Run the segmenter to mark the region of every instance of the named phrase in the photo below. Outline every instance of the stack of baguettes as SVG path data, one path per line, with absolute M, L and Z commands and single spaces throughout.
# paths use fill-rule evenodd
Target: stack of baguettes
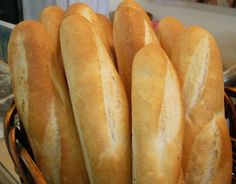
M 80 3 L 71 5 L 65 12 L 57 6 L 51 6 L 44 9 L 41 13 L 39 22 L 27 20 L 18 24 L 14 29 L 10 38 L 8 50 L 8 57 L 16 106 L 31 145 L 36 162 L 43 174 L 48 184 L 71 184 L 75 183 L 108 184 L 227 184 L 231 183 L 232 156 L 230 138 L 224 116 L 224 90 L 221 57 L 214 38 L 205 30 L 199 27 L 185 27 L 176 19 L 168 17 L 160 21 L 156 34 L 153 29 L 150 20 L 142 7 L 132 0 L 125 0 L 119 6 L 114 16 L 113 26 L 106 17 L 95 13 L 87 5 Z

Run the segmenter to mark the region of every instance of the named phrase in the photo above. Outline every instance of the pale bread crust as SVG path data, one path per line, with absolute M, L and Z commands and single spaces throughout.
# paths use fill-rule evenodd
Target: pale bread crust
M 71 15 L 62 22 L 60 33 L 63 60 L 65 61 L 65 69 L 74 113 L 80 138 L 81 138 L 82 148 L 91 184 L 131 184 L 131 146 L 129 114 L 127 99 L 119 76 L 98 34 L 92 25 L 86 19 L 79 15 Z
M 214 184 L 231 184 L 232 155 L 230 137 L 224 115 L 224 93 L 223 72 L 220 53 L 214 38 L 205 30 L 199 27 L 194 26 L 185 30 L 178 38 L 171 55 L 172 61 L 177 70 L 182 86 L 186 111 L 185 124 L 185 133 L 184 146 L 183 165 L 184 177 L 186 184 L 201 184 L 205 183 Z
M 67 183 L 71 183 L 75 184 L 80 183 L 88 184 L 88 179 L 84 162 L 81 151 L 79 137 L 77 132 L 65 79 L 62 69 L 57 60 L 56 52 L 49 35 L 44 27 L 41 23 L 34 21 L 23 21 L 14 28 L 11 35 L 8 47 L 8 57 L 12 80 L 13 92 L 18 113 L 22 121 L 35 156 L 36 162 L 49 184 Z
M 182 152 L 184 129 L 184 113 L 182 101 L 182 96 L 178 78 L 173 66 L 160 46 L 156 45 L 147 45 L 140 50 L 135 56 L 132 71 L 132 136 L 133 180 L 133 184 L 151 184 L 155 183 L 170 184 L 177 184 L 180 179 L 181 181 L 181 168 Z

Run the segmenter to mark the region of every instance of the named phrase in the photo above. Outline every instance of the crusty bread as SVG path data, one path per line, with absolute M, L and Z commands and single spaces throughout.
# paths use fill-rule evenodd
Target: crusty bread
M 119 6 L 115 13 L 113 25 L 113 29 L 114 43 L 117 60 L 118 70 L 122 80 L 124 84 L 128 99 L 130 102 L 131 88 L 131 74 L 133 59 L 136 53 L 145 45 L 152 43 L 158 44 L 159 43 L 154 31 L 151 25 L 150 19 L 146 13 L 138 4 L 131 0 L 124 0 Z
M 83 3 L 76 3 L 72 4 L 67 8 L 65 12 L 64 19 L 69 16 L 76 14 L 78 14 L 82 16 L 86 19 L 91 23 L 93 23 L 91 22 L 97 23 L 97 19 L 96 14 L 87 4 Z
M 161 45 L 164 50 L 170 59 L 171 55 L 171 52 L 172 48 L 175 43 L 178 36 L 184 29 L 184 27 L 182 23 L 180 21 L 173 17 L 166 17 L 162 19 L 161 20 L 158 25 L 157 30 L 156 32 L 159 39 Z
M 107 35 L 108 34 L 104 28 L 101 22 L 98 18 L 96 14 L 87 4 L 83 3 L 75 3 L 71 5 L 70 5 L 66 11 L 65 12 L 64 18 L 65 18 L 71 15 L 78 14 L 80 15 L 89 21 L 94 27 L 94 28 L 100 37 L 112 60 L 114 64 L 116 63 L 115 60 L 115 58 L 112 53 L 112 50 L 110 49 L 109 42 Z
M 176 73 L 169 59 L 160 46 L 151 44 L 144 47 L 135 55 L 132 71 L 132 154 L 133 164 L 132 168 L 133 174 L 133 184 L 152 184 L 156 183 L 165 184 L 177 184 L 181 175 L 181 164 L 184 129 L 184 116 L 181 91 L 179 81 Z
M 61 22 L 63 19 L 64 13 L 63 8 L 62 10 L 59 6 L 53 5 L 55 6 L 49 6 L 45 8 L 41 11 L 40 17 L 40 21 L 45 27 L 51 38 L 52 38 L 52 42 L 54 46 L 56 49 L 58 56 L 60 53 L 60 44 L 59 33 Z
M 186 111 L 185 124 L 185 133 L 184 146 L 183 165 L 184 177 L 186 184 L 230 184 L 231 182 L 232 156 L 230 138 L 226 122 L 224 116 L 224 93 L 223 72 L 220 53 L 214 38 L 205 30 L 199 27 L 190 27 L 183 32 L 178 38 L 173 50 L 171 57 L 179 75 L 182 85 Z
M 22 121 L 32 148 L 37 164 L 45 177 L 48 184 L 69 184 L 88 183 L 88 179 L 80 145 L 79 137 L 77 131 L 65 79 L 63 73 L 62 69 L 57 61 L 56 50 L 53 46 L 52 41 L 44 26 L 40 23 L 35 21 L 24 21 L 17 25 L 12 31 L 8 47 L 8 57 L 16 106 L 20 117 Z
M 63 62 L 61 57 L 59 33 L 61 22 L 63 19 L 64 14 L 64 10 L 59 7 L 60 6 L 52 5 L 54 6 L 49 6 L 43 9 L 40 14 L 40 22 L 44 25 L 52 40 L 53 46 L 55 47 L 58 58 L 58 62 L 59 62 L 62 68 L 63 68 Z
M 90 181 L 91 184 L 131 184 L 131 146 L 129 114 L 127 99 L 119 76 L 98 34 L 91 23 L 89 23 L 86 19 L 79 15 L 72 15 L 63 20 L 60 31 L 60 35 L 63 59 L 65 62 L 65 71 L 68 83 L 72 105 L 81 141 L 82 149 L 86 164 Z
M 72 15 L 77 14 L 78 14 L 82 16 L 86 19 L 93 25 L 94 25 L 94 28 L 97 32 L 101 38 L 103 43 L 107 49 L 109 46 L 107 45 L 109 45 L 106 33 L 103 29 L 102 25 L 98 19 L 97 15 L 96 14 L 87 4 L 83 3 L 75 3 L 71 5 L 70 5 L 66 11 L 65 12 L 64 18 L 65 18 Z
M 113 35 L 113 30 L 112 23 L 105 15 L 97 13 L 97 16 L 107 36 L 109 45 L 110 47 L 114 48 Z
M 105 35 L 107 35 L 108 42 L 109 44 L 109 48 L 111 51 L 114 59 L 114 63 L 116 67 L 117 67 L 114 47 L 113 34 L 113 29 L 112 22 L 104 15 L 97 13 L 97 16 L 102 26 L 105 33 Z

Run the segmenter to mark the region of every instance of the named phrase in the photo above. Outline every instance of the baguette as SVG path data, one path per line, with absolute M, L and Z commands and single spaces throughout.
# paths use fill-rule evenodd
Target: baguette
M 87 5 L 83 3 L 75 3 L 70 6 L 69 7 L 66 11 L 64 17 L 65 18 L 74 14 L 78 14 L 86 19 L 93 25 L 95 30 L 96 30 L 109 54 L 114 64 L 115 65 L 116 65 L 115 58 L 112 53 L 112 51 L 110 48 L 106 30 L 104 30 L 104 28 L 101 22 L 98 18 L 95 12 Z
M 160 46 L 151 44 L 144 47 L 135 55 L 132 71 L 132 136 L 133 180 L 133 184 L 152 184 L 156 183 L 165 184 L 174 184 L 181 183 L 181 166 L 182 150 L 184 130 L 184 116 L 181 91 L 179 81 L 176 73 L 169 59 Z
M 63 70 L 59 65 L 56 55 L 56 50 L 53 46 L 51 38 L 42 24 L 35 21 L 24 21 L 17 25 L 12 31 L 8 47 L 8 57 L 11 77 L 12 79 L 13 92 L 18 113 L 25 129 L 37 164 L 45 177 L 48 184 L 69 184 L 88 183 L 88 178 L 80 146 L 79 136 L 77 132 L 65 79 L 63 74 Z
M 171 58 L 177 70 L 182 84 L 186 113 L 184 146 L 183 167 L 184 177 L 186 184 L 231 184 L 232 155 L 230 138 L 224 115 L 224 91 L 223 72 L 220 53 L 214 38 L 205 30 L 199 27 L 194 26 L 187 29 L 179 36 L 172 52 Z
M 70 95 L 72 101 L 72 105 L 82 146 L 82 149 L 86 164 L 90 181 L 91 184 L 131 184 L 131 145 L 129 115 L 127 100 L 120 78 L 100 38 L 93 25 L 80 15 L 72 15 L 63 20 L 60 31 L 60 35 L 63 59 L 65 62 L 65 71 L 68 83 Z
M 63 19 L 64 13 L 63 8 L 62 10 L 59 6 L 53 5 L 55 6 L 49 6 L 43 9 L 40 14 L 40 22 L 44 25 L 52 40 L 53 45 L 56 49 L 57 55 L 59 56 L 61 52 L 60 51 L 60 45 L 59 32 L 61 23 Z
M 62 69 L 64 68 L 62 59 L 61 54 L 60 44 L 59 33 L 61 22 L 63 19 L 64 14 L 64 10 L 59 7 L 60 6 L 52 5 L 54 6 L 49 6 L 43 9 L 40 14 L 40 21 L 45 27 L 52 40 L 53 45 L 56 50 L 56 54 L 58 58 L 58 62 L 59 62 Z
M 131 0 L 124 0 L 119 6 L 115 13 L 114 18 L 113 29 L 114 43 L 117 60 L 117 64 L 119 73 L 124 84 L 129 103 L 130 102 L 131 92 L 131 74 L 133 59 L 136 53 L 145 45 L 152 43 L 159 44 L 158 40 L 153 29 L 149 18 L 145 11 L 141 8 L 138 4 Z
M 183 25 L 180 21 L 173 17 L 166 17 L 162 19 L 161 20 L 158 25 L 157 30 L 156 32 L 159 39 L 161 45 L 164 50 L 170 59 L 171 55 L 172 48 L 176 41 L 179 34 L 184 30 L 184 26 Z

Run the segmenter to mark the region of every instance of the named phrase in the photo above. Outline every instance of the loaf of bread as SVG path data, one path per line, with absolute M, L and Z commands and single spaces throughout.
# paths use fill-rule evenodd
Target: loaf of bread
M 100 37 L 112 60 L 114 64 L 116 63 L 115 60 L 115 58 L 112 53 L 112 50 L 110 49 L 109 42 L 107 34 L 108 34 L 104 28 L 101 21 L 98 18 L 95 12 L 87 5 L 83 3 L 75 3 L 68 7 L 68 8 L 65 13 L 64 18 L 68 17 L 69 16 L 74 14 L 78 14 L 80 15 L 89 21 L 94 27 L 94 28 Z
M 184 114 L 182 100 L 182 95 L 178 78 L 176 73 L 172 65 L 167 56 L 159 45 L 155 45 L 151 44 L 144 47 L 135 55 L 132 71 L 132 154 L 132 168 L 133 184 L 177 184 L 180 179 L 181 182 L 181 170 L 182 152 L 184 129 Z
M 78 134 L 74 118 L 65 78 L 62 69 L 57 61 L 56 50 L 53 45 L 52 40 L 44 27 L 41 23 L 34 21 L 24 21 L 17 25 L 12 31 L 8 47 L 8 58 L 11 76 L 12 80 L 13 92 L 18 113 L 22 121 L 35 157 L 36 162 L 45 177 L 48 184 L 73 184 L 88 183 L 88 178 L 83 158 Z
M 119 6 L 115 13 L 114 17 L 113 28 L 114 43 L 117 60 L 117 64 L 119 73 L 124 84 L 128 99 L 130 102 L 131 90 L 131 74 L 133 59 L 136 53 L 145 45 L 153 43 L 159 44 L 158 40 L 152 27 L 150 19 L 146 13 L 137 3 L 132 0 L 124 0 Z
M 72 4 L 66 9 L 64 17 L 65 18 L 74 14 L 78 14 L 82 16 L 90 22 L 95 22 L 93 23 L 97 24 L 97 19 L 96 14 L 87 4 L 83 3 L 76 3 Z
M 53 45 L 56 49 L 58 55 L 60 55 L 60 45 L 59 32 L 61 23 L 63 19 L 64 13 L 63 8 L 62 10 L 59 6 L 53 5 L 55 6 L 49 6 L 45 8 L 41 11 L 40 18 L 40 22 L 44 25 L 52 40 Z
M 131 184 L 131 142 L 128 104 L 124 89 L 119 76 L 106 49 L 103 44 L 98 33 L 92 24 L 83 17 L 79 15 L 72 15 L 63 20 L 60 31 L 61 47 L 65 70 L 69 88 L 70 96 L 80 138 L 83 152 L 90 181 L 91 184 Z
M 183 32 L 178 38 L 176 44 L 174 45 L 171 57 L 181 81 L 183 91 L 184 101 L 186 111 L 185 118 L 185 130 L 183 164 L 184 179 L 187 184 L 231 184 L 232 155 L 230 138 L 225 119 L 224 108 L 224 91 L 223 72 L 220 53 L 215 40 L 207 31 L 199 27 L 190 27 Z
M 170 59 L 171 55 L 172 48 L 176 41 L 179 34 L 184 30 L 184 26 L 183 25 L 180 21 L 173 17 L 166 17 L 162 19 L 161 20 L 158 25 L 157 30 L 156 32 L 161 45 L 164 50 Z

